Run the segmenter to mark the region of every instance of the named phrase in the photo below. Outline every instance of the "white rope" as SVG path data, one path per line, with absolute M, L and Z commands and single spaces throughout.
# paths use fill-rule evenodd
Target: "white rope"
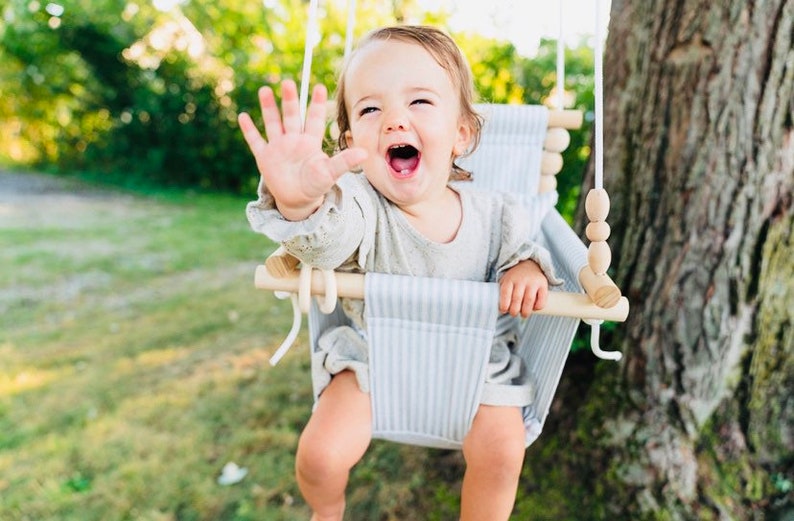
M 318 18 L 319 0 L 311 0 L 309 5 L 308 18 L 305 37 L 304 57 L 301 78 L 299 100 L 301 115 L 301 121 L 305 122 L 306 113 L 308 105 L 309 89 L 310 80 L 314 47 L 320 42 L 320 36 Z
M 348 7 L 345 42 L 344 57 L 346 60 L 352 51 L 355 24 L 356 20 L 356 0 L 348 0 Z
M 288 351 L 294 343 L 300 331 L 302 320 L 302 314 L 299 306 L 297 294 L 285 294 L 291 298 L 293 313 L 293 324 L 287 336 L 276 351 L 269 360 L 270 366 L 275 366 Z M 276 298 L 284 298 L 284 294 L 280 292 L 276 292 Z
M 595 90 L 594 94 L 595 100 L 595 141 L 594 145 L 595 151 L 595 189 L 603 189 L 603 54 L 602 43 L 601 4 L 600 0 L 596 0 L 595 5 L 595 37 L 594 54 Z
M 559 25 L 558 30 L 556 64 L 556 92 L 557 94 L 556 109 L 564 109 L 565 74 L 565 47 L 563 38 L 564 34 L 564 17 L 563 10 L 564 12 L 563 0 L 559 0 L 559 8 L 558 19 Z

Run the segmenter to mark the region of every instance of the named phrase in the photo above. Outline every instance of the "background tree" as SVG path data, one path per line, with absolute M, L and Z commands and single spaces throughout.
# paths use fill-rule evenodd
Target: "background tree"
M 794 0 L 764 2 L 669 0 L 650 4 L 613 0 L 606 54 L 605 158 L 613 204 L 611 215 L 615 278 L 633 303 L 630 317 L 613 338 L 627 356 L 623 365 L 580 363 L 576 357 L 559 396 L 567 416 L 556 419 L 556 440 L 538 456 L 532 475 L 538 482 L 554 456 L 565 477 L 585 486 L 563 515 L 575 519 L 578 511 L 593 512 L 593 519 L 791 519 L 794 472 L 794 283 L 794 207 Z M 578 447 L 575 455 L 563 448 Z

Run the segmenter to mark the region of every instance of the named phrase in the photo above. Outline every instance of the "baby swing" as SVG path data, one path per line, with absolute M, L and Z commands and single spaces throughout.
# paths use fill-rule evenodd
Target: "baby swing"
M 271 359 L 273 366 L 282 357 L 298 335 L 302 313 L 308 313 L 315 401 L 328 378 L 322 367 L 322 354 L 316 353 L 316 341 L 327 328 L 347 323 L 345 316 L 336 305 L 337 297 L 364 298 L 369 349 L 370 388 L 373 417 L 373 437 L 428 447 L 460 449 L 478 408 L 493 337 L 506 325 L 510 317 L 498 317 L 498 284 L 371 273 L 357 274 L 314 270 L 279 249 L 256 269 L 255 286 L 292 299 L 294 314 L 293 329 Z M 562 169 L 562 152 L 570 144 L 568 130 L 582 126 L 582 112 L 562 109 L 562 37 L 558 39 L 557 65 L 558 109 L 523 105 L 478 105 L 486 120 L 478 149 L 460 165 L 475 174 L 473 183 L 482 189 L 522 194 L 538 231 L 534 239 L 550 250 L 558 276 L 566 281 L 564 285 L 550 290 L 546 307 L 521 322 L 518 352 L 535 382 L 535 401 L 523 410 L 527 446 L 540 435 L 580 320 L 592 325 L 591 348 L 599 358 L 619 360 L 622 353 L 602 351 L 597 343 L 601 321 L 625 321 L 630 308 L 627 300 L 606 273 L 611 255 L 607 244 L 609 200 L 602 181 L 602 69 L 600 23 L 596 23 L 595 68 L 596 91 L 595 186 L 586 199 L 588 249 L 554 208 L 557 198 L 555 175 Z M 306 108 L 313 45 L 317 44 L 317 0 L 311 0 L 300 96 L 301 107 Z M 355 9 L 350 0 L 345 53 L 350 52 Z M 312 294 L 323 298 L 315 303 Z

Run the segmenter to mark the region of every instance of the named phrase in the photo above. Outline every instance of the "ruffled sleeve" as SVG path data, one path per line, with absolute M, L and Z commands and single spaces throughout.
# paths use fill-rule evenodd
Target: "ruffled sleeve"
M 506 194 L 502 209 L 501 246 L 496 263 L 496 280 L 499 280 L 505 271 L 524 260 L 532 260 L 536 262 L 546 276 L 550 285 L 561 285 L 564 281 L 557 277 L 549 251 L 537 243 L 531 240 L 533 230 L 537 229 L 539 223 L 535 223 L 519 200 Z
M 247 218 L 253 230 L 265 235 L 275 242 L 281 243 L 288 252 L 304 262 L 321 269 L 335 269 L 349 260 L 359 248 L 364 238 L 367 227 L 362 206 L 366 206 L 368 195 L 361 189 L 361 184 L 354 179 L 354 174 L 345 174 L 327 195 L 320 208 L 303 221 L 289 221 L 277 210 L 274 199 L 265 186 L 260 184 L 258 200 L 250 202 L 246 208 Z

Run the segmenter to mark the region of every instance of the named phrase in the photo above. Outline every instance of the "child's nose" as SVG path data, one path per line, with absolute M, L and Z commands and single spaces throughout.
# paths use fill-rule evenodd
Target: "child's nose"
M 402 114 L 392 112 L 386 119 L 385 130 L 388 132 L 400 131 L 404 131 L 409 128 L 409 124 L 407 118 Z

